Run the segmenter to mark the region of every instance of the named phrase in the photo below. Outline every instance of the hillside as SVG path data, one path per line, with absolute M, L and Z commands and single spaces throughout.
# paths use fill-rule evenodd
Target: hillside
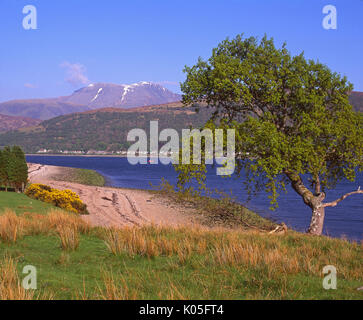
M 42 120 L 23 117 L 17 117 L 4 115 L 0 114 L 0 133 L 10 131 L 10 130 L 14 130 L 25 127 L 37 126 L 41 121 Z
M 173 128 L 180 132 L 181 130 L 190 126 L 195 127 L 200 127 L 209 119 L 210 111 L 206 109 L 202 109 L 198 114 L 191 108 L 184 108 L 181 103 L 171 103 L 168 104 L 124 110 L 115 108 L 109 108 L 62 116 L 44 121 L 39 125 L 33 128 L 26 129 L 10 132 L 0 135 L 0 146 L 9 145 L 20 145 L 28 153 L 33 153 L 44 148 L 48 150 L 58 151 L 62 150 L 75 151 L 101 150 L 114 151 L 125 150 L 132 143 L 127 143 L 126 139 L 128 133 L 131 129 L 138 128 L 145 129 L 148 133 L 150 120 L 159 120 L 159 130 L 167 128 Z
M 72 103 L 59 101 L 58 99 L 32 99 L 30 100 L 14 100 L 6 102 L 0 103 L 0 114 L 12 116 L 18 116 L 31 118 L 36 119 L 44 120 L 48 119 L 62 115 L 77 112 L 81 112 L 91 109 L 84 105 L 79 105 Z

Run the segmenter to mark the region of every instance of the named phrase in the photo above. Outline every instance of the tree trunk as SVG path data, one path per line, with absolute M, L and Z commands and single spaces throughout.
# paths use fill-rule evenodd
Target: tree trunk
M 312 209 L 312 216 L 310 226 L 307 232 L 313 235 L 322 235 L 325 213 L 325 207 L 323 206 L 323 202 L 325 198 L 325 193 L 320 191 L 320 180 L 318 176 L 315 177 L 315 195 L 309 189 L 305 187 L 301 178 L 299 175 L 292 172 L 286 171 L 285 173 L 290 180 L 293 188 L 302 198 L 305 204 Z
M 315 235 L 321 235 L 323 230 L 324 221 L 325 215 L 325 209 L 323 206 L 319 207 L 320 206 L 314 206 L 312 209 L 312 216 L 310 226 L 307 232 L 310 234 Z
M 292 187 L 302 198 L 305 204 L 309 206 L 312 210 L 312 216 L 310 226 L 307 232 L 313 235 L 321 235 L 323 230 L 324 221 L 325 215 L 325 207 L 335 207 L 342 201 L 348 197 L 352 195 L 359 194 L 363 194 L 363 190 L 358 186 L 358 190 L 347 193 L 342 196 L 338 199 L 334 201 L 328 203 L 324 203 L 325 197 L 325 192 L 321 192 L 321 187 L 320 180 L 318 175 L 314 177 L 315 187 L 315 195 L 309 189 L 305 187 L 301 178 L 299 174 L 286 170 L 285 171 L 286 176 L 290 179 Z

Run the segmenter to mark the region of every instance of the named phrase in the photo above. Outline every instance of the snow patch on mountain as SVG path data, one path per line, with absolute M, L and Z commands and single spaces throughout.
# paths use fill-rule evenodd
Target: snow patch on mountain
M 95 96 L 91 101 L 92 102 L 96 100 L 101 92 L 102 92 L 103 88 L 100 88 Z
M 131 88 L 135 85 L 124 85 L 123 90 L 122 96 L 121 99 L 121 103 L 123 102 L 128 92 L 129 92 L 133 89 Z
M 122 103 L 125 99 L 127 94 L 134 90 L 134 88 L 141 86 L 152 85 L 152 83 L 151 82 L 141 81 L 142 82 L 134 83 L 129 85 L 125 84 L 122 84 L 123 88 L 123 91 L 120 103 Z M 164 90 L 165 92 L 165 88 L 163 88 Z

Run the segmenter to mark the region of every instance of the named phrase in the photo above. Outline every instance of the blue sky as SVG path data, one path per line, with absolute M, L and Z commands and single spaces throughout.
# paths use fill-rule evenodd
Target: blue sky
M 183 66 L 194 64 L 199 56 L 210 57 L 211 49 L 224 39 L 242 33 L 246 36 L 261 36 L 265 33 L 276 40 L 279 46 L 286 40 L 289 50 L 294 54 L 304 51 L 307 58 L 317 59 L 336 71 L 347 76 L 357 90 L 363 91 L 363 0 L 332 1 L 308 0 L 192 0 L 134 0 L 130 1 L 118 0 L 0 0 L 0 101 L 15 99 L 52 97 L 68 94 L 90 82 L 132 83 L 140 81 L 160 82 L 173 91 L 179 92 L 178 83 L 184 80 Z M 323 15 L 322 8 L 329 3 L 337 7 L 337 30 L 325 30 L 322 26 Z M 25 30 L 22 25 L 24 16 L 22 12 L 24 5 L 34 5 L 37 9 L 38 30 Z

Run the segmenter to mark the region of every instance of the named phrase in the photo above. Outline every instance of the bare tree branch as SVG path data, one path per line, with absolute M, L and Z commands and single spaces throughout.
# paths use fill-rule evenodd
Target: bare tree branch
M 363 194 L 363 190 L 360 189 L 360 186 L 357 191 L 355 191 L 348 193 L 344 195 L 338 199 L 334 201 L 327 203 L 322 204 L 321 207 L 325 208 L 326 207 L 333 207 L 337 206 L 339 202 L 343 201 L 345 199 L 349 196 L 356 194 Z

